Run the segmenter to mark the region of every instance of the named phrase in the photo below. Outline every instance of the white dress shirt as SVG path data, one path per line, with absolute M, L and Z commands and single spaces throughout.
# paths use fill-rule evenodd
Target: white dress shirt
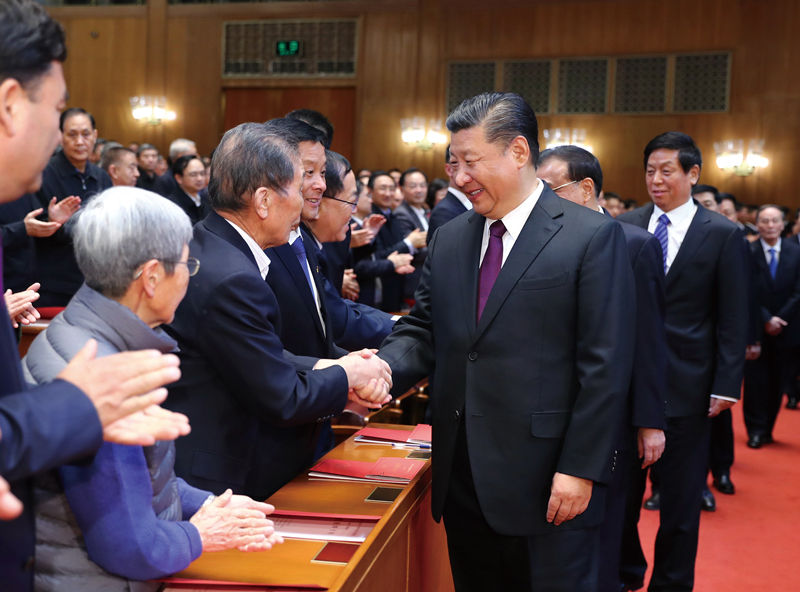
M 675 208 L 666 214 L 670 221 L 667 227 L 668 237 L 668 244 L 665 274 L 668 273 L 684 240 L 689 227 L 697 211 L 698 206 L 690 196 L 687 202 L 682 205 Z M 651 216 L 648 226 L 648 232 L 654 234 L 659 219 L 665 212 L 655 205 L 654 210 Z
M 184 190 L 184 192 L 192 201 L 195 205 L 198 209 L 201 205 L 201 199 L 199 195 L 199 193 L 196 197 L 189 193 Z
M 473 208 L 472 202 L 470 201 L 464 193 L 457 189 L 449 185 L 448 191 L 455 195 L 458 200 L 462 203 L 467 210 L 472 210 Z
M 759 239 L 764 252 L 765 258 L 769 266 L 771 258 L 770 249 L 774 249 L 775 253 L 776 262 L 779 262 L 780 260 L 781 247 L 782 239 L 779 237 L 775 245 L 771 247 L 765 242 L 763 238 Z
M 253 254 L 260 273 L 263 280 L 265 280 L 268 273 L 271 261 L 265 253 L 263 249 L 260 248 L 253 238 L 231 220 L 225 219 L 240 235 L 243 238 Z
M 544 183 L 537 179 L 538 185 L 531 195 L 525 199 L 522 203 L 513 210 L 501 218 L 506 230 L 502 238 L 503 248 L 501 268 L 505 262 L 519 235 L 543 191 Z M 490 232 L 489 228 L 495 220 L 486 218 L 485 223 L 481 247 L 480 261 L 481 265 L 488 247 Z
M 425 209 L 414 206 L 408 204 L 411 210 L 417 214 L 420 219 L 422 223 L 420 230 L 427 231 L 429 227 L 427 213 Z
M 311 285 L 314 300 L 323 331 L 323 333 L 326 333 L 324 320 L 321 311 L 321 306 L 320 297 L 315 283 L 313 279 L 314 276 L 309 264 L 307 255 L 306 253 L 305 263 L 306 269 L 308 272 L 308 277 L 312 278 Z M 302 240 L 299 228 L 298 229 L 290 232 L 289 240 L 289 244 L 293 245 L 296 240 Z M 304 243 L 304 249 L 313 248 L 313 245 L 309 245 Z

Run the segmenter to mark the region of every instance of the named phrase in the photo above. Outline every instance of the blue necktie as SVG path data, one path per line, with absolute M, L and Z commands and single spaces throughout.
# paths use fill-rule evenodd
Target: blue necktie
M 298 238 L 290 245 L 295 254 L 307 280 L 312 296 L 314 295 L 314 290 L 311 277 L 310 276 L 308 268 L 306 253 L 302 236 L 298 236 Z
M 665 274 L 667 271 L 668 236 L 667 225 L 671 222 L 666 214 L 662 214 L 658 219 L 654 234 L 661 244 L 663 253 L 663 261 Z
M 771 257 L 769 263 L 769 268 L 770 274 L 773 280 L 775 279 L 778 265 L 778 259 L 777 261 L 776 251 L 774 248 L 770 248 L 768 252 L 769 252 Z

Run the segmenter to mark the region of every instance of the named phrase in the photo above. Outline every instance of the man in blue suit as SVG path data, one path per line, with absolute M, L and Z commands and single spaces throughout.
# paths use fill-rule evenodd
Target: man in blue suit
M 0 314 L 0 580 L 4 591 L 25 591 L 33 588 L 35 535 L 32 475 L 97 452 L 103 440 L 126 444 L 152 444 L 156 439 L 172 439 L 189 430 L 184 418 L 153 407 L 145 414 L 140 411 L 163 401 L 167 391 L 157 388 L 178 378 L 177 358 L 153 352 L 136 352 L 95 360 L 96 344 L 91 341 L 52 383 L 26 392 L 17 346 L 8 315 Z M 40 187 L 43 171 L 59 140 L 59 111 L 64 107 L 66 90 L 61 63 L 66 57 L 63 29 L 37 4 L 29 0 L 10 0 L 0 4 L 0 177 L 0 203 L 10 202 Z
M 276 296 L 266 280 L 275 264 L 264 250 L 287 242 L 291 229 L 299 225 L 304 172 L 298 147 L 300 141 L 293 133 L 250 122 L 228 131 L 214 154 L 208 198 L 213 211 L 195 227 L 190 252 L 202 262 L 199 272 L 191 278 L 186 295 L 166 331 L 179 342 L 184 377 L 170 389 L 169 408 L 187 413 L 193 425 L 193 433 L 177 442 L 176 473 L 194 485 L 219 493 L 228 488 L 263 500 L 308 467 L 312 460 L 317 423 L 340 413 L 348 399 L 374 407 L 388 400 L 387 385 L 392 383 L 386 367 L 367 351 L 336 360 L 293 356 L 279 339 L 282 319 Z
M 659 241 L 646 230 L 621 222 L 636 283 L 636 346 L 628 404 L 617 447 L 613 478 L 609 488 L 606 515 L 601 531 L 600 592 L 619 592 L 619 560 L 627 493 L 628 468 L 635 463 L 643 469 L 655 463 L 664 451 L 666 422 L 666 360 L 665 313 L 666 304 L 664 286 L 663 255 Z M 596 157 L 582 148 L 569 145 L 546 150 L 541 154 L 537 176 L 549 184 L 560 197 L 609 216 L 597 203 L 603 181 L 602 169 Z

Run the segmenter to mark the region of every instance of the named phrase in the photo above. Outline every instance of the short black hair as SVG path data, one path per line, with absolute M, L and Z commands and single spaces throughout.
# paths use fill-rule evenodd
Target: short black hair
M 323 193 L 323 197 L 335 197 L 343 190 L 345 177 L 351 172 L 352 168 L 350 163 L 345 157 L 338 153 L 326 149 L 326 169 L 325 173 L 326 189 Z
M 691 190 L 691 195 L 693 196 L 700 193 L 706 193 L 704 192 L 712 193 L 716 203 L 718 204 L 721 203 L 720 193 L 716 187 L 708 185 L 700 184 L 695 184 Z
M 447 118 L 446 127 L 452 133 L 484 125 L 485 140 L 490 143 L 497 143 L 505 150 L 516 137 L 521 136 L 527 140 L 531 153 L 531 165 L 536 166 L 539 157 L 538 124 L 534 110 L 522 97 L 514 93 L 491 92 L 478 95 L 462 102 Z
M 244 210 L 247 206 L 247 198 L 260 187 L 266 187 L 282 195 L 286 195 L 286 188 L 295 177 L 299 159 L 298 142 L 293 134 L 264 124 L 254 123 L 243 123 L 225 133 L 212 158 L 209 188 L 209 203 L 214 210 L 236 212 Z
M 539 159 L 539 164 L 553 158 L 561 161 L 567 163 L 567 174 L 570 182 L 579 181 L 589 177 L 594 182 L 595 196 L 599 196 L 603 185 L 603 174 L 602 169 L 598 160 L 593 154 L 582 148 L 572 145 L 565 145 L 547 149 L 542 152 Z
M 171 169 L 173 176 L 178 175 L 182 176 L 185 170 L 190 162 L 195 159 L 203 161 L 197 156 L 195 155 L 185 155 L 178 158 L 172 166 Z
M 650 155 L 657 149 L 678 150 L 678 159 L 684 172 L 687 173 L 696 165 L 702 170 L 702 157 L 701 152 L 691 137 L 684 133 L 675 131 L 671 131 L 660 134 L 650 141 L 645 148 L 644 153 L 644 167 L 646 171 Z
M 96 123 L 94 118 L 92 114 L 81 108 L 74 107 L 67 109 L 61 113 L 60 118 L 59 124 L 59 128 L 63 133 L 64 126 L 67 120 L 75 116 L 84 115 L 88 117 L 90 121 L 92 129 L 95 130 L 96 128 Z
M 449 164 L 450 160 L 450 144 L 448 144 L 445 151 L 445 164 Z
M 418 173 L 422 174 L 427 184 L 428 179 L 427 176 L 424 172 L 419 169 L 415 167 L 411 167 L 402 173 L 398 183 L 400 186 L 404 186 L 405 180 L 407 176 L 414 173 Z
M 0 84 L 7 79 L 17 80 L 23 88 L 34 97 L 42 78 L 50 69 L 53 61 L 64 62 L 67 56 L 64 30 L 61 24 L 51 18 L 41 5 L 31 0 L 3 0 L 0 4 Z
M 736 211 L 739 212 L 742 208 L 742 204 L 737 200 L 733 194 L 723 192 L 719 192 L 718 194 L 719 200 L 718 204 L 725 200 L 728 200 L 732 202 Z
M 429 183 L 426 198 L 426 202 L 431 210 L 435 207 L 435 201 L 436 193 L 440 190 L 449 187 L 449 182 L 442 178 L 435 178 Z
M 126 147 L 121 145 L 115 145 L 103 151 L 101 162 L 101 168 L 107 172 L 111 164 L 117 164 L 124 153 L 130 153 L 136 155 L 133 151 Z
M 324 148 L 329 151 L 334 135 L 334 127 L 328 118 L 320 112 L 309 109 L 298 109 L 292 111 L 285 116 L 286 119 L 292 119 L 302 121 L 323 132 L 325 136 L 323 143 Z
M 265 124 L 267 130 L 274 130 L 279 133 L 287 134 L 291 134 L 297 143 L 306 142 L 321 143 L 324 147 L 325 136 L 324 132 L 298 119 L 280 118 L 267 121 Z
M 632 199 L 627 199 L 623 202 L 627 210 L 629 208 L 635 209 L 638 208 L 638 202 L 634 199 L 630 198 Z
M 374 185 L 375 181 L 378 177 L 385 176 L 389 177 L 391 180 L 391 175 L 386 171 L 381 170 L 377 170 L 372 172 L 369 179 L 367 184 L 370 189 L 374 189 Z M 393 178 L 391 182 L 394 182 Z
M 395 172 L 403 174 L 402 173 L 402 171 L 398 168 L 394 167 L 394 168 L 389 169 L 388 173 L 390 174 Z

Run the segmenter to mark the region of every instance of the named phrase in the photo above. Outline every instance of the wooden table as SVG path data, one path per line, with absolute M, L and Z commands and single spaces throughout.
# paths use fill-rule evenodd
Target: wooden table
M 20 358 L 25 356 L 32 342 L 38 335 L 40 333 L 49 326 L 51 320 L 45 320 L 41 319 L 29 325 L 22 325 L 21 330 L 21 339 L 19 345 Z
M 176 577 L 191 579 L 251 583 L 250 590 L 294 589 L 289 586 L 317 586 L 333 591 L 356 592 L 451 592 L 453 588 L 443 525 L 434 523 L 430 511 L 430 460 L 423 469 L 403 490 L 393 504 L 365 502 L 366 498 L 378 484 L 372 483 L 309 480 L 306 472 L 296 478 L 267 500 L 278 509 L 297 511 L 380 516 L 380 520 L 346 566 L 312 563 L 312 559 L 324 546 L 324 542 L 291 539 L 269 551 L 258 553 L 241 553 L 236 550 L 204 554 Z M 355 443 L 351 437 L 328 454 L 327 458 L 374 461 L 383 456 L 406 457 L 410 451 L 388 447 Z M 211 590 L 237 590 L 229 585 L 168 584 L 164 591 Z M 402 430 L 412 430 L 411 426 L 389 425 L 374 426 Z

